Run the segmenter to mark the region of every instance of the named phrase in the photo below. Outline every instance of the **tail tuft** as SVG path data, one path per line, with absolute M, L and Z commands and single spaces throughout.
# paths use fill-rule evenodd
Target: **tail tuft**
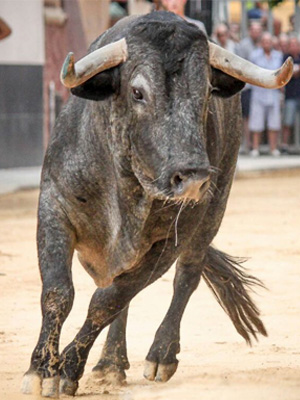
M 208 250 L 206 266 L 203 271 L 202 276 L 208 286 L 212 291 L 220 305 L 229 316 L 233 323 L 237 331 L 246 341 L 251 346 L 251 335 L 257 340 L 257 333 L 267 336 L 266 330 L 260 318 L 260 312 L 248 293 L 248 289 L 252 290 L 256 286 L 265 288 L 264 284 L 258 279 L 246 273 L 245 269 L 241 264 L 246 260 L 232 257 L 210 246 Z

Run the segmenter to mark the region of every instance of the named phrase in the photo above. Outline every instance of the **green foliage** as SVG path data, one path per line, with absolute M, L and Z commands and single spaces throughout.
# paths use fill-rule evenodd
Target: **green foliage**
M 276 7 L 278 5 L 284 1 L 286 0 L 269 0 L 268 3 L 270 8 Z
M 286 0 L 265 0 L 269 5 L 270 9 L 271 8 L 275 7 L 281 3 L 282 3 Z M 298 4 L 296 3 L 300 4 L 300 0 L 295 0 L 295 4 Z

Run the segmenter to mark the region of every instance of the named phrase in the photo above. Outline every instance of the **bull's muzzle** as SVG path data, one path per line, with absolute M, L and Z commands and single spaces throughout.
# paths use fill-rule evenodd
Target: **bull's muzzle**
M 170 180 L 171 191 L 172 191 L 174 198 L 178 199 L 187 200 L 192 200 L 197 201 L 201 200 L 209 188 L 210 184 L 210 172 L 206 169 L 200 169 L 196 170 L 192 169 L 188 169 L 186 170 L 176 171 L 172 176 Z

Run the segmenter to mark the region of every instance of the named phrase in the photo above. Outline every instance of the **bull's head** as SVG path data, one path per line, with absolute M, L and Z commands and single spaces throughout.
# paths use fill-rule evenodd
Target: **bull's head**
M 65 86 L 72 89 L 73 94 L 92 100 L 102 100 L 114 96 L 112 108 L 118 118 L 118 109 L 122 109 L 123 120 L 126 113 L 126 130 L 130 149 L 131 167 L 138 180 L 148 193 L 157 198 L 172 198 L 176 200 L 191 200 L 200 201 L 209 188 L 211 168 L 206 149 L 206 131 L 205 127 L 208 104 L 211 93 L 223 97 L 229 97 L 241 90 L 245 82 L 255 85 L 270 88 L 279 88 L 287 83 L 292 73 L 292 62 L 289 58 L 278 71 L 265 70 L 252 64 L 208 41 L 198 28 L 169 13 L 163 13 L 163 20 L 159 12 L 131 21 L 131 28 L 126 31 L 124 38 L 105 45 L 100 41 L 100 48 L 96 49 L 75 64 L 73 54 L 68 55 L 62 69 L 61 80 Z

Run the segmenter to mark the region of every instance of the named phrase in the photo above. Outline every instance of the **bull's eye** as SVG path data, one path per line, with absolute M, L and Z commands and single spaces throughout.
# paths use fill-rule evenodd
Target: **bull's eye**
M 142 101 L 143 99 L 143 95 L 140 90 L 139 90 L 135 88 L 133 88 L 132 91 L 132 93 L 134 100 L 138 101 Z

